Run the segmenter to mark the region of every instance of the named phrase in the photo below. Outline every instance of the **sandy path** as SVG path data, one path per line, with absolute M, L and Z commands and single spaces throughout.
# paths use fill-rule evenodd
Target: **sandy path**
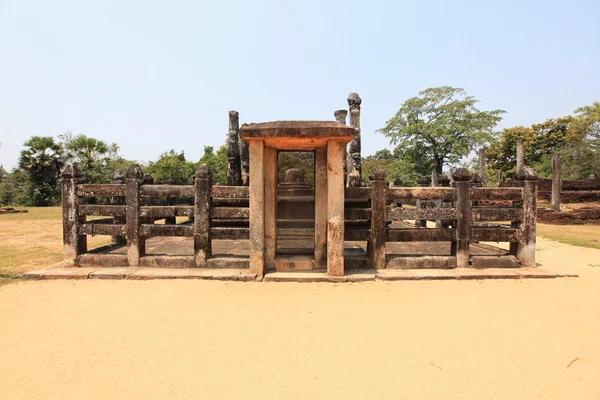
M 391 282 L 372 282 L 356 284 L 303 284 L 190 281 L 84 281 L 24 282 L 0 287 L 0 399 L 112 399 L 116 398 L 265 399 L 327 398 L 334 399 L 463 398 L 478 399 L 600 399 L 600 251 L 573 247 L 540 239 L 538 257 L 545 268 L 580 273 L 580 278 L 544 280 Z

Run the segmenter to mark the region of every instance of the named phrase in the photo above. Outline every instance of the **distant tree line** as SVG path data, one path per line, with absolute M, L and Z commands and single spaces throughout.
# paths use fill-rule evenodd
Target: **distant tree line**
M 108 144 L 104 141 L 81 134 L 77 135 L 68 132 L 55 138 L 51 136 L 33 136 L 25 142 L 19 158 L 18 166 L 9 173 L 0 165 L 0 205 L 43 206 L 59 205 L 60 201 L 60 189 L 61 171 L 66 163 L 77 163 L 82 172 L 82 183 L 110 183 L 116 170 L 125 172 L 130 165 L 138 162 L 126 159 L 119 155 L 119 148 L 116 143 Z M 194 177 L 197 166 L 203 163 L 210 165 L 213 172 L 213 181 L 221 183 L 226 183 L 227 160 L 226 147 L 222 145 L 215 154 L 213 147 L 205 146 L 203 156 L 196 163 L 185 159 L 184 151 L 178 153 L 173 150 L 163 153 L 156 162 L 140 163 L 145 173 L 153 176 L 156 183 L 187 184 Z
M 446 86 L 425 90 L 404 102 L 398 111 L 379 131 L 391 140 L 394 150 L 382 149 L 362 159 L 362 178 L 367 183 L 369 170 L 373 167 L 384 168 L 390 182 L 400 182 L 405 186 L 415 186 L 420 175 L 441 174 L 445 167 L 467 166 L 474 170 L 478 159 L 471 157 L 478 148 L 485 147 L 486 165 L 486 184 L 493 184 L 500 170 L 506 180 L 516 175 L 516 144 L 518 139 L 524 139 L 525 163 L 535 169 L 541 177 L 551 177 L 551 155 L 556 152 L 561 154 L 563 179 L 582 179 L 600 176 L 600 102 L 576 109 L 573 115 L 550 119 L 528 127 L 518 126 L 497 131 L 493 130 L 504 115 L 504 110 L 481 111 L 477 107 L 478 100 L 461 89 Z M 116 143 L 108 144 L 103 141 L 82 134 L 74 135 L 68 132 L 55 138 L 48 136 L 33 136 L 23 144 L 18 166 L 9 173 L 0 165 L 0 205 L 46 206 L 60 204 L 60 172 L 65 163 L 76 162 L 83 171 L 83 183 L 109 183 L 116 169 L 125 172 L 134 161 L 123 158 Z M 188 184 L 199 164 L 208 164 L 212 170 L 214 183 L 226 184 L 227 164 L 227 148 L 224 144 L 217 151 L 211 146 L 205 146 L 203 156 L 197 161 L 187 160 L 183 151 L 168 150 L 155 161 L 141 164 L 145 174 L 152 175 L 156 183 Z M 280 176 L 285 169 L 294 167 L 304 169 L 306 182 L 312 182 L 314 159 L 312 153 L 280 152 L 278 170 Z

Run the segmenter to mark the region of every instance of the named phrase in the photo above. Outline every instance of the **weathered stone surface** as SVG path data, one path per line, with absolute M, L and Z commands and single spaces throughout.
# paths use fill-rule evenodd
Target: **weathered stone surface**
M 312 256 L 293 256 L 295 255 L 284 256 L 280 255 L 275 258 L 275 270 L 279 272 L 290 271 L 310 271 L 315 269 L 315 264 L 314 260 Z
M 79 228 L 81 224 L 85 223 L 85 216 L 79 216 L 78 211 L 80 200 L 76 193 L 82 174 L 76 164 L 69 164 L 62 170 L 61 195 L 62 204 L 63 238 L 63 251 L 65 260 L 74 261 L 77 256 L 87 251 L 87 237 L 79 234 Z
M 264 210 L 264 155 L 265 149 L 264 142 L 259 140 L 252 140 L 250 143 L 250 159 L 253 166 L 250 171 L 250 179 L 252 183 L 250 187 L 250 208 L 249 231 L 251 247 L 250 250 L 250 272 L 260 276 L 264 275 L 264 245 L 265 241 Z M 243 126 L 241 131 L 243 137 Z
M 456 268 L 453 272 L 461 279 L 520 279 L 521 277 L 518 273 L 510 269 L 500 268 L 487 268 L 483 269 L 461 268 Z
M 319 148 L 315 150 L 315 183 L 314 206 L 314 254 L 316 267 L 325 267 L 327 256 L 327 207 L 328 202 L 327 198 L 328 194 L 327 167 L 327 148 Z
M 353 140 L 349 143 L 348 148 L 347 171 L 348 179 L 347 186 L 352 187 L 357 187 L 361 186 L 362 167 L 361 150 L 360 110 L 362 101 L 360 97 L 357 93 L 350 93 L 348 97 L 348 103 L 350 115 L 350 120 L 349 125 L 355 130 Z
M 561 181 L 561 161 L 559 152 L 552 154 L 552 177 L 551 206 L 552 210 L 557 212 L 560 211 L 560 203 Z
M 126 210 L 127 232 L 127 246 L 128 250 L 127 255 L 129 266 L 137 266 L 140 258 L 145 254 L 145 239 L 141 233 L 141 228 L 140 209 L 141 201 L 140 188 L 142 184 L 143 173 L 140 167 L 136 164 L 129 167 L 126 173 Z
M 434 256 L 420 255 L 414 256 L 396 257 L 388 256 L 387 259 L 388 259 L 386 267 L 388 269 L 447 269 L 456 268 L 456 257 L 452 256 L 444 256 L 436 255 Z
M 467 169 L 463 168 L 458 168 L 453 175 L 455 188 L 457 192 L 456 209 L 457 210 L 456 241 L 452 247 L 452 255 L 456 255 L 458 268 L 469 266 L 469 246 L 471 238 L 471 188 L 470 181 L 471 175 Z
M 82 268 L 72 267 L 70 268 L 51 269 L 45 270 L 39 270 L 29 271 L 23 274 L 23 278 L 24 277 L 31 279 L 44 279 L 48 280 L 55 279 L 87 279 L 90 274 L 97 269 L 91 268 Z
M 458 279 L 458 276 L 453 271 L 455 270 L 439 269 L 386 269 L 378 271 L 376 278 L 378 280 L 388 281 L 411 280 L 447 280 Z
M 303 283 L 326 282 L 347 282 L 348 278 L 344 276 L 331 276 L 323 272 L 274 272 L 265 274 L 263 281 L 266 282 L 292 282 Z
M 128 267 L 124 267 L 120 268 L 106 268 L 95 271 L 89 274 L 89 279 L 113 279 L 117 280 L 119 279 L 123 279 L 135 271 L 135 269 Z
M 535 267 L 527 267 L 521 268 L 515 272 L 524 278 L 555 278 L 561 276 L 554 272 Z
M 227 184 L 231 186 L 238 186 L 242 184 L 242 174 L 239 143 L 238 141 L 239 137 L 239 113 L 232 109 L 229 113 L 228 149 L 228 161 Z
M 369 247 L 369 252 L 371 260 L 371 267 L 377 270 L 386 268 L 385 256 L 386 252 L 386 231 L 387 223 L 386 215 L 387 195 L 388 191 L 386 179 L 387 175 L 383 169 L 377 168 L 373 168 L 369 171 L 369 175 L 372 191 L 371 221 Z
M 520 266 L 518 260 L 513 256 L 497 255 L 499 256 L 491 255 L 479 255 L 475 256 L 471 256 L 471 266 L 476 269 L 487 268 L 519 268 Z
M 83 254 L 77 257 L 76 261 L 76 265 L 80 267 L 127 267 L 128 263 L 127 256 L 119 254 L 99 254 L 89 253 L 87 254 Z
M 277 249 L 277 222 L 278 218 L 277 197 L 278 186 L 277 183 L 278 178 L 277 173 L 278 157 L 276 148 L 267 147 L 264 151 L 264 181 L 264 235 L 265 233 L 264 244 L 265 248 L 264 253 L 264 268 L 269 269 L 273 268 Z
M 522 266 L 529 267 L 533 267 L 536 265 L 535 260 L 536 227 L 537 205 L 537 175 L 534 170 L 529 167 L 524 166 L 519 172 L 517 176 L 518 182 L 523 188 L 523 200 L 522 202 L 523 216 L 520 228 L 521 231 L 517 251 L 517 256 Z
M 344 142 L 336 140 L 329 140 L 327 147 L 327 172 L 328 192 L 327 199 L 328 205 L 327 210 L 327 270 L 329 275 L 334 276 L 344 276 L 344 180 L 342 164 L 344 151 Z

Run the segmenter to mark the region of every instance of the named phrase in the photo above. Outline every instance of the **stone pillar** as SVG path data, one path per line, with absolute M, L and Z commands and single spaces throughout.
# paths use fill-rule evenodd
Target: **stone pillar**
M 126 210 L 127 232 L 127 257 L 129 266 L 137 266 L 139 262 L 140 257 L 144 256 L 145 252 L 145 239 L 141 234 L 140 202 L 141 203 L 140 189 L 143 179 L 143 173 L 139 165 L 135 164 L 130 166 L 126 173 Z
M 360 187 L 361 185 L 362 174 L 361 159 L 361 142 L 360 119 L 360 110 L 362 101 L 359 95 L 355 93 L 351 93 L 348 97 L 348 102 L 350 114 L 350 126 L 355 129 L 355 138 L 349 143 L 348 150 L 349 156 L 347 170 L 348 175 L 347 186 L 352 187 Z
M 249 147 L 248 143 L 243 140 L 244 139 L 239 138 L 240 149 L 240 153 L 241 175 L 241 182 L 243 186 L 249 186 L 249 181 L 250 177 L 249 172 L 250 168 L 249 159 Z M 238 136 L 239 137 L 239 133 Z
M 523 189 L 523 219 L 521 225 L 521 236 L 518 244 L 517 257 L 523 267 L 535 267 L 536 222 L 537 206 L 537 195 L 538 177 L 534 170 L 529 167 L 523 167 L 517 178 Z
M 207 267 L 207 261 L 212 255 L 212 241 L 210 235 L 210 220 L 212 181 L 212 175 L 210 169 L 207 164 L 202 164 L 196 169 L 194 207 L 194 249 L 195 263 L 196 267 Z
M 500 187 L 502 185 L 503 181 L 503 172 L 500 168 L 500 170 L 498 170 L 498 186 Z
M 263 140 L 251 140 L 249 144 L 249 156 L 253 166 L 250 170 L 249 178 L 253 182 L 250 186 L 249 211 L 250 251 L 250 272 L 260 276 L 264 275 L 264 242 L 265 230 L 264 207 L 264 152 L 265 149 Z
M 242 182 L 241 161 L 240 157 L 239 134 L 239 115 L 237 111 L 231 110 L 229 114 L 228 150 L 228 162 L 227 185 L 232 186 L 240 186 Z
M 517 169 L 516 174 L 518 175 L 524 165 L 524 157 L 523 140 L 518 138 L 517 143 L 517 154 L 516 167 Z
M 453 173 L 454 182 L 457 192 L 457 200 L 456 204 L 457 214 L 456 239 L 456 245 L 454 246 L 454 254 L 456 257 L 457 267 L 464 268 L 469 266 L 469 244 L 471 233 L 471 200 L 470 198 L 471 186 L 470 182 L 471 176 L 470 172 L 464 168 L 459 168 Z
M 77 187 L 82 176 L 81 172 L 76 164 L 68 164 L 62 171 L 61 193 L 62 207 L 63 231 L 63 244 L 64 260 L 75 262 L 78 255 L 87 252 L 87 237 L 84 235 L 79 235 L 78 231 L 81 224 L 85 223 L 85 216 L 80 217 L 78 214 L 79 198 L 76 193 Z
M 551 207 L 553 211 L 560 211 L 560 203 L 561 181 L 561 161 L 559 153 L 552 153 L 552 180 L 551 203 Z
M 113 184 L 125 184 L 125 177 L 122 172 L 117 168 L 114 172 L 111 182 Z M 111 243 L 117 245 L 122 245 L 126 244 L 126 240 L 125 236 L 119 235 L 112 235 L 111 238 Z M 111 203 L 114 205 L 126 205 L 123 197 L 116 196 L 116 197 L 111 198 Z M 113 224 L 125 224 L 126 222 L 125 217 L 113 217 Z
M 485 186 L 485 148 L 481 147 L 478 151 L 479 165 L 479 175 L 481 178 L 482 187 Z
M 348 112 L 347 110 L 336 110 L 334 113 L 334 117 L 336 121 L 345 125 L 346 125 L 346 119 Z M 344 178 L 344 182 L 347 182 L 347 161 L 348 163 L 347 156 L 347 150 L 345 145 L 344 148 L 344 157 L 343 162 Z
M 438 177 L 437 172 L 434 168 L 431 172 L 431 187 L 437 187 L 438 185 Z
M 265 269 L 275 269 L 275 259 L 277 247 L 277 201 L 278 179 L 277 172 L 278 162 L 277 149 L 270 147 L 265 147 L 264 152 L 264 212 L 265 224 L 264 228 L 265 234 L 264 243 L 265 241 L 264 259 Z
M 428 187 L 429 183 L 427 177 L 423 176 L 421 176 L 418 181 L 418 185 L 421 187 Z M 415 220 L 415 227 L 426 227 L 426 220 Z M 421 200 L 417 199 L 415 202 L 416 208 L 419 211 L 422 207 Z
M 336 276 L 344 276 L 344 271 L 344 187 L 342 161 L 343 161 L 344 145 L 341 141 L 329 140 L 327 146 L 327 184 L 328 182 L 327 207 L 327 271 L 329 275 Z
M 327 148 L 324 147 L 315 149 L 315 188 L 314 192 L 315 200 L 315 249 L 314 253 L 316 266 L 321 267 L 325 266 L 327 259 L 327 228 L 328 192 L 327 177 L 328 173 L 327 168 Z
M 376 167 L 369 170 L 369 177 L 371 184 L 372 199 L 371 206 L 370 252 L 371 264 L 373 269 L 384 269 L 386 266 L 386 210 L 388 189 L 386 179 L 387 173 L 382 169 Z

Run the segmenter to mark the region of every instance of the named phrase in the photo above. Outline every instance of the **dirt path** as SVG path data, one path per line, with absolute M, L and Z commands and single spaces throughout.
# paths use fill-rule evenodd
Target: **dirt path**
M 580 273 L 580 278 L 544 280 L 390 282 L 372 282 L 356 284 L 302 284 L 193 281 L 82 281 L 24 282 L 0 286 L 0 399 L 113 399 L 117 398 L 212 399 L 350 399 L 447 398 L 492 399 L 600 399 L 600 250 L 573 247 L 539 239 L 538 260 L 545 268 Z

